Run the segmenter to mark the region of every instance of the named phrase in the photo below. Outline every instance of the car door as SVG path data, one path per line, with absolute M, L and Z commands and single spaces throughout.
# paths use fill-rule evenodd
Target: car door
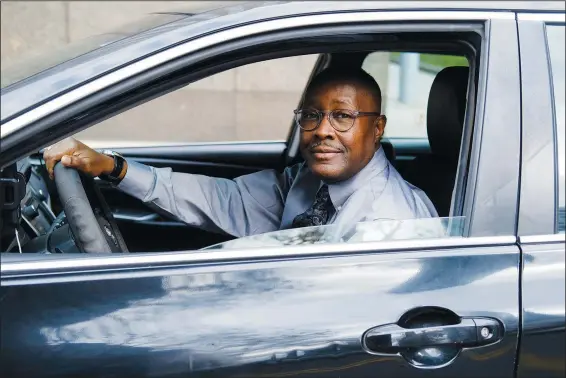
M 563 361 L 565 353 L 565 268 L 564 181 L 564 63 L 565 25 L 564 13 L 552 14 L 521 13 L 518 17 L 519 38 L 521 47 L 523 108 L 522 169 L 519 227 L 520 245 L 522 252 L 522 334 L 518 364 L 518 377 L 558 377 L 566 374 Z
M 520 134 L 520 84 L 516 16 L 509 12 L 417 12 L 343 13 L 334 22 L 361 22 L 365 20 L 395 22 L 414 31 L 414 21 L 427 21 L 432 16 L 441 26 L 438 31 L 454 32 L 454 24 L 476 23 L 484 26 L 478 67 L 477 99 L 470 95 L 468 119 L 473 131 L 466 188 L 457 188 L 465 193 L 462 233 L 453 237 L 233 250 L 116 255 L 112 256 L 34 255 L 2 256 L 1 372 L 3 376 L 68 377 L 82 376 L 161 377 L 357 377 L 380 376 L 426 377 L 514 377 L 519 331 L 519 279 L 520 255 L 515 232 L 518 210 Z M 328 15 L 308 15 L 291 21 L 300 26 L 328 23 Z M 273 20 L 259 23 L 268 29 Z

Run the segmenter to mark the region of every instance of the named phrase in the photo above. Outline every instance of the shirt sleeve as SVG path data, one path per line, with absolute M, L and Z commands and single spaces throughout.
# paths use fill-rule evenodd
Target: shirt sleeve
M 139 199 L 153 208 L 187 224 L 214 232 L 223 232 L 238 237 L 278 230 L 280 226 L 285 200 L 293 179 L 293 168 L 288 168 L 282 173 L 272 170 L 265 170 L 242 176 L 232 180 L 199 175 L 173 172 L 171 168 L 154 168 L 128 159 L 128 171 L 118 186 L 120 190 Z

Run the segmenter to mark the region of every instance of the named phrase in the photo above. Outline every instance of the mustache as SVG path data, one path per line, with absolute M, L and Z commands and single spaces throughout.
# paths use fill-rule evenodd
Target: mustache
M 331 149 L 341 151 L 339 152 L 344 152 L 344 150 L 342 146 L 330 144 L 331 143 L 320 141 L 319 141 L 311 143 L 308 147 L 308 150 L 311 151 L 319 147 Z

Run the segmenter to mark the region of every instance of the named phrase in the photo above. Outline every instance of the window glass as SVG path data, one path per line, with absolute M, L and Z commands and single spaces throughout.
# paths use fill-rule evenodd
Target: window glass
M 297 106 L 317 59 L 318 55 L 304 55 L 258 62 L 228 70 L 192 83 L 183 88 L 160 97 L 115 116 L 77 134 L 76 138 L 94 147 L 150 146 L 209 142 L 257 141 L 285 141 L 293 121 L 293 111 Z
M 414 138 L 427 139 L 426 120 L 428 97 L 433 81 L 437 73 L 447 66 L 469 66 L 466 57 L 447 55 L 391 52 L 374 52 L 367 56 L 362 67 L 375 78 L 382 90 L 382 112 L 387 116 L 390 127 L 386 127 L 384 136 L 390 138 Z
M 245 237 L 214 245 L 203 249 L 223 249 L 258 248 L 331 243 L 345 243 L 368 242 L 403 240 L 415 240 L 445 238 L 462 237 L 465 217 L 448 217 L 444 218 L 425 218 L 401 220 L 386 219 L 356 223 L 354 226 L 333 224 L 328 225 L 289 229 Z
M 566 205 L 565 194 L 566 189 L 565 184 L 565 161 L 566 157 L 565 152 L 565 115 L 564 111 L 565 107 L 565 27 L 563 26 L 547 26 L 547 35 L 551 66 L 554 95 L 555 121 L 557 130 L 558 174 L 558 187 L 559 191 L 558 198 L 558 231 L 564 233 L 566 228 L 565 219 L 565 209 Z

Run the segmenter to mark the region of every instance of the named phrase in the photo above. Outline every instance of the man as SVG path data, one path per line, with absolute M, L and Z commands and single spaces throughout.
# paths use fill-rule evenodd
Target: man
M 361 221 L 381 219 L 398 220 L 437 217 L 436 210 L 424 192 L 406 182 L 388 161 L 380 145 L 387 118 L 381 114 L 381 91 L 374 79 L 363 70 L 352 71 L 327 69 L 316 76 L 307 89 L 301 109 L 295 111 L 295 120 L 300 129 L 300 149 L 305 162 L 285 169 L 283 173 L 267 170 L 239 177 L 233 180 L 172 172 L 170 168 L 155 168 L 107 154 L 102 154 L 73 139 L 67 139 L 55 145 L 44 153 L 47 168 L 52 178 L 54 164 L 61 159 L 62 164 L 111 181 L 121 190 L 183 222 L 210 231 L 222 231 L 237 237 L 252 235 L 281 229 L 329 224 L 351 225 Z

